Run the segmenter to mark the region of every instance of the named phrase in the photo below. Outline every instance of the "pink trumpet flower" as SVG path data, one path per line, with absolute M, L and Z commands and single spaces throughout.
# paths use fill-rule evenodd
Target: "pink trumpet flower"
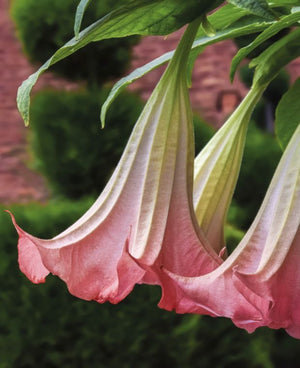
M 284 328 L 293 337 L 300 338 L 300 212 L 300 125 L 299 125 L 284 153 L 272 180 L 261 207 L 252 225 L 234 252 L 215 270 L 205 275 L 198 277 L 185 277 L 166 271 L 168 275 L 176 281 L 181 288 L 184 296 L 176 308 L 179 313 L 191 312 L 231 318 L 236 325 L 246 329 L 251 333 L 256 327 L 267 326 L 271 328 Z
M 266 86 L 258 86 L 254 85 L 237 108 L 222 127 L 212 138 L 195 159 L 194 168 L 194 206 L 198 223 L 212 247 L 219 253 L 225 251 L 224 228 L 227 213 L 232 197 L 237 180 L 243 155 L 245 141 L 248 125 L 252 111 L 264 90 Z
M 162 271 L 163 267 L 179 275 L 188 276 L 202 275 L 215 269 L 222 261 L 210 246 L 199 229 L 193 209 L 192 188 L 194 151 L 192 119 L 186 79 L 188 54 L 199 24 L 193 22 L 187 29 L 166 71 L 150 98 L 137 122 L 121 159 L 107 186 L 92 207 L 72 226 L 51 240 L 39 239 L 25 232 L 13 220 L 19 236 L 19 263 L 21 271 L 34 283 L 44 282 L 46 277 L 50 272 L 65 281 L 71 294 L 87 300 L 118 302 L 128 295 L 136 283 L 160 284 L 163 290 L 162 306 L 168 309 L 174 308 L 178 301 L 178 285 Z

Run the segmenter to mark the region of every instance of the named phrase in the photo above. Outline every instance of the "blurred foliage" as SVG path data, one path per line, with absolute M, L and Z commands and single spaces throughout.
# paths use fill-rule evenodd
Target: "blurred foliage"
M 112 173 L 122 153 L 134 125 L 141 111 L 143 103 L 135 94 L 123 93 L 118 97 L 108 114 L 105 128 L 102 130 L 99 118 L 100 108 L 106 97 L 109 90 L 103 89 L 93 89 L 73 92 L 47 91 L 39 92 L 32 101 L 30 139 L 32 149 L 34 153 L 34 165 L 48 178 L 49 182 L 55 193 L 61 194 L 72 198 L 76 198 L 86 195 L 98 195 Z
M 17 29 L 18 36 L 22 43 L 24 51 L 32 62 L 44 63 L 56 50 L 62 46 L 73 37 L 74 33 L 73 29 L 76 10 L 79 0 L 12 0 L 11 13 Z M 65 77 L 75 80 L 87 80 L 89 84 L 100 84 L 113 78 L 121 76 L 127 68 L 131 55 L 130 51 L 132 46 L 138 41 L 139 37 L 128 37 L 120 39 L 112 39 L 90 44 L 64 60 L 55 65 L 52 70 Z M 100 1 L 92 1 L 86 10 L 83 20 L 82 28 L 91 24 L 115 8 L 127 2 L 124 0 L 102 0 Z
M 199 115 L 195 114 L 193 119 L 194 121 L 194 127 L 195 147 L 195 154 L 197 155 L 210 139 L 213 135 L 215 132 L 214 128 L 201 119 Z
M 231 254 L 232 252 L 242 239 L 245 233 L 238 228 L 234 225 L 233 225 L 228 221 L 229 222 L 225 225 L 225 229 L 224 233 L 226 242 L 226 246 L 228 254 Z M 231 216 L 233 221 L 235 221 L 235 217 Z
M 277 77 L 272 81 L 264 92 L 264 96 L 267 100 L 272 101 L 276 106 L 279 101 L 284 93 L 289 89 L 290 79 L 289 74 L 285 70 L 281 70 Z M 245 65 L 240 68 L 239 75 L 241 79 L 248 88 L 251 88 L 254 72 L 255 71 L 247 66 L 249 65 Z
M 276 139 L 272 134 L 263 131 L 252 122 L 250 122 L 246 140 L 244 156 L 238 181 L 234 195 L 235 203 L 242 209 L 236 212 L 242 215 L 235 218 L 235 224 L 243 229 L 248 228 L 257 212 L 266 192 L 281 156 L 282 152 Z M 240 213 L 244 211 L 244 216 Z
M 269 85 L 264 92 L 262 98 L 256 106 L 253 112 L 253 119 L 260 128 L 273 134 L 274 130 L 275 111 L 278 104 L 284 94 L 288 91 L 290 84 L 290 79 L 289 75 L 285 70 L 281 70 L 281 71 L 276 77 Z M 252 87 L 251 86 L 254 73 L 254 69 L 249 69 L 247 65 L 245 65 L 240 69 L 239 74 L 241 79 L 248 88 Z
M 274 368 L 270 356 L 274 340 L 273 331 L 266 329 L 260 329 L 251 335 L 235 327 L 229 320 L 195 315 L 179 315 L 161 310 L 156 305 L 160 296 L 160 288 L 152 286 L 138 286 L 124 301 L 117 305 L 106 304 L 102 305 L 77 299 L 69 294 L 63 282 L 53 276 L 48 276 L 46 283 L 41 285 L 34 285 L 24 277 L 18 269 L 16 244 L 17 236 L 8 214 L 0 211 L 0 260 L 1 264 L 0 271 L 1 292 L 0 303 L 0 368 L 80 368 L 84 367 L 111 368 L 151 368 L 155 367 L 168 368 L 212 368 Z M 63 200 L 51 202 L 46 206 L 36 204 L 10 207 L 18 222 L 24 229 L 42 238 L 52 237 L 75 221 L 91 204 L 91 199 L 85 199 L 78 202 Z M 288 344 L 286 333 L 282 343 Z M 291 354 L 296 354 L 292 349 Z

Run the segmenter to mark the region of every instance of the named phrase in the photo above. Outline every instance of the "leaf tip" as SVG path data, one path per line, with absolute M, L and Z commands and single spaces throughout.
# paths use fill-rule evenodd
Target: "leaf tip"
M 237 68 L 236 64 L 232 61 L 230 68 L 229 75 L 230 82 L 233 83 L 235 76 Z
M 106 124 L 105 117 L 105 112 L 102 107 L 100 115 L 101 129 L 104 129 L 105 127 L 105 122 Z

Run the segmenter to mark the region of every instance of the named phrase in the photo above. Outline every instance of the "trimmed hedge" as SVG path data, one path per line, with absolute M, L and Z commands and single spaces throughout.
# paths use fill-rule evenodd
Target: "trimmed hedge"
M 98 195 L 110 176 L 122 153 L 134 125 L 144 105 L 136 95 L 124 92 L 115 102 L 108 114 L 105 128 L 101 129 L 99 114 L 101 105 L 107 96 L 108 90 L 99 90 L 93 89 L 73 92 L 45 91 L 37 93 L 32 101 L 31 112 L 30 142 L 34 156 L 34 166 L 46 176 L 54 192 L 72 198 L 76 198 L 88 195 Z
M 0 368 L 80 368 L 84 367 L 111 368 L 151 368 L 155 367 L 168 368 L 212 368 L 274 368 L 269 356 L 274 338 L 272 330 L 261 329 L 251 335 L 234 327 L 229 320 L 195 315 L 179 315 L 161 310 L 156 305 L 160 296 L 160 288 L 152 286 L 139 286 L 119 305 L 99 304 L 78 299 L 68 293 L 63 282 L 52 276 L 48 276 L 46 284 L 34 285 L 25 278 L 18 269 L 16 244 L 17 236 L 8 214 L 0 212 L 0 231 L 1 245 L 0 250 L 1 270 L 0 274 L 1 292 L 0 315 Z M 76 220 L 91 205 L 91 200 L 87 199 L 79 202 L 63 201 L 49 203 L 47 206 L 31 205 L 10 208 L 15 215 L 18 222 L 25 229 L 43 238 L 55 235 Z
M 12 0 L 11 13 L 17 29 L 17 33 L 24 50 L 31 62 L 36 63 L 44 63 L 56 50 L 62 46 L 74 36 L 73 30 L 75 14 L 79 0 Z M 138 42 L 139 37 L 128 37 L 128 38 L 105 40 L 100 42 L 89 44 L 66 59 L 53 66 L 51 70 L 65 77 L 76 80 L 81 79 L 86 80 L 91 84 L 101 84 L 106 81 L 120 76 L 125 72 L 131 57 L 131 47 Z M 83 21 L 83 27 L 87 26 L 103 16 L 114 8 L 126 3 L 126 0 L 103 0 L 99 1 L 92 1 L 86 11 Z

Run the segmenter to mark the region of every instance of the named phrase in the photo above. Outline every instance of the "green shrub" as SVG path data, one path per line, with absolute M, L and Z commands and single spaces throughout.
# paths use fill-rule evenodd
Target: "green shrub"
M 225 225 L 225 233 L 226 245 L 228 254 L 231 254 L 232 252 L 236 247 L 242 239 L 245 233 L 233 225 L 232 225 L 229 223 Z
M 283 95 L 289 89 L 290 81 L 290 76 L 285 70 L 281 70 L 279 74 L 276 77 L 269 85 L 264 92 L 262 98 L 256 106 L 253 112 L 252 117 L 256 124 L 258 126 L 263 130 L 273 133 L 274 131 L 274 127 L 275 113 L 276 107 Z M 251 86 L 254 73 L 255 72 L 246 65 L 239 69 L 239 74 L 241 79 L 248 88 L 252 87 Z
M 196 114 L 195 113 L 193 120 L 194 126 L 195 146 L 195 154 L 197 155 L 206 144 L 209 141 L 213 135 L 215 131 L 212 127 L 205 122 Z
M 274 136 L 261 130 L 251 122 L 248 130 L 244 156 L 238 181 L 236 189 L 234 194 L 235 204 L 241 207 L 244 210 L 236 211 L 240 214 L 245 212 L 247 216 L 236 216 L 234 223 L 239 227 L 245 229 L 249 226 L 257 212 L 272 178 L 282 153 L 281 149 Z
M 10 220 L 9 215 L 0 210 L 0 259 L 1 263 L 0 282 L 1 286 L 0 317 L 0 368 L 80 368 L 84 367 L 107 368 L 151 368 L 155 367 L 168 368 L 241 368 L 272 368 L 269 353 L 273 340 L 273 331 L 261 329 L 251 335 L 234 327 L 230 320 L 194 315 L 179 315 L 161 310 L 156 305 L 160 296 L 160 288 L 152 286 L 139 286 L 119 305 L 99 304 L 78 299 L 69 294 L 63 282 L 53 276 L 48 276 L 45 284 L 34 285 L 24 277 L 18 269 L 17 260 L 17 236 Z M 45 207 L 36 204 L 10 208 L 15 215 L 18 222 L 24 229 L 40 237 L 45 238 L 55 235 L 76 220 L 91 205 L 91 200 L 87 199 L 79 202 L 64 201 L 52 202 Z
M 30 139 L 32 149 L 34 153 L 36 167 L 47 177 L 51 186 L 55 192 L 74 198 L 86 195 L 98 195 L 111 174 L 119 159 L 127 142 L 129 136 L 143 106 L 141 100 L 133 94 L 124 93 L 115 101 L 108 114 L 105 128 L 101 129 L 99 117 L 99 107 L 104 101 L 107 95 L 107 90 L 100 90 L 69 92 L 49 91 L 38 92 L 32 101 Z
M 73 37 L 73 30 L 75 13 L 79 0 L 13 0 L 11 11 L 12 16 L 16 25 L 18 36 L 22 43 L 25 52 L 28 56 L 31 62 L 43 63 L 60 47 Z M 88 45 L 71 56 L 55 65 L 52 70 L 70 79 L 83 79 L 92 84 L 98 84 L 119 76 L 125 71 L 130 59 L 130 49 L 137 41 L 138 37 L 130 37 L 126 38 L 106 40 Z M 127 2 L 125 0 L 103 0 L 99 1 L 92 1 L 86 11 L 83 22 L 83 27 L 87 26 L 103 16 L 115 7 Z

